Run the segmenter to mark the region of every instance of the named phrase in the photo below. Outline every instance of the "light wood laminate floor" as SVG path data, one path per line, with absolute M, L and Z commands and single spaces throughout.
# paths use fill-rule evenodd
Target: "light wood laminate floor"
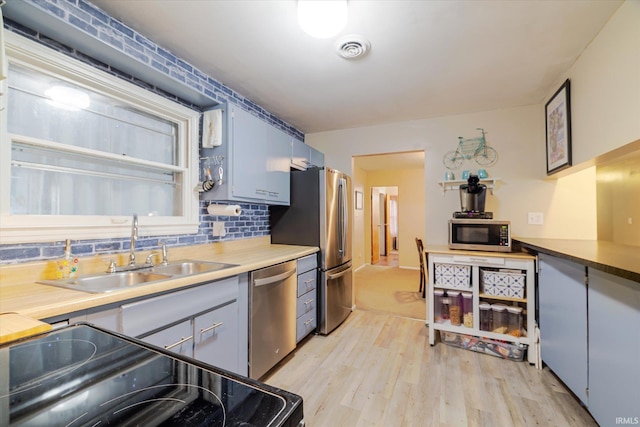
M 308 427 L 377 426 L 510 426 L 598 426 L 588 413 L 547 368 L 539 371 L 525 362 L 514 362 L 455 348 L 439 343 L 432 347 L 428 343 L 428 331 L 423 321 L 365 311 L 357 310 L 336 330 L 328 336 L 310 336 L 263 381 L 271 385 L 291 391 L 303 397 L 305 422 Z

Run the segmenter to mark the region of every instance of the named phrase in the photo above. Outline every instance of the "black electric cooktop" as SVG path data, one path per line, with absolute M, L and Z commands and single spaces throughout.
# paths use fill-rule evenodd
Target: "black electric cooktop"
M 302 399 L 296 395 L 198 362 L 130 338 L 89 325 L 82 324 L 60 329 L 0 347 L 0 426 L 187 426 L 244 426 L 298 426 L 302 419 Z

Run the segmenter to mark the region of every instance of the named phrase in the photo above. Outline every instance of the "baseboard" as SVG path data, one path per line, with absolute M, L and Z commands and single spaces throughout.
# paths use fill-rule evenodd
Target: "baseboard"
M 366 267 L 366 266 L 370 266 L 372 264 L 366 263 L 364 264 L 361 265 L 361 266 L 354 270 L 354 273 Z
M 406 266 L 399 266 L 397 267 L 401 269 L 416 270 L 420 270 L 420 267 Z M 367 263 L 363 264 L 361 266 L 354 270 L 354 272 L 356 272 L 368 266 L 370 266 L 373 264 Z

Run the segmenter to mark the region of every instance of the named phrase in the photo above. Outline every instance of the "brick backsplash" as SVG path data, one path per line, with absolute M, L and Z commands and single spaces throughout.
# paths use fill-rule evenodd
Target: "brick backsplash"
M 199 70 L 176 55 L 84 0 L 18 0 L 27 2 L 59 19 L 62 23 L 73 27 L 132 58 L 175 79 L 177 84 L 184 84 L 220 103 L 233 103 L 256 115 L 265 121 L 291 135 L 303 140 L 304 134 L 249 100 Z M 200 200 L 200 226 L 197 234 L 150 237 L 140 236 L 136 247 L 142 249 L 154 249 L 159 247 L 161 242 L 166 242 L 168 246 L 183 246 L 269 235 L 269 206 L 257 204 L 240 204 L 243 212 L 239 217 L 217 216 L 209 215 L 206 208 L 210 202 Z M 201 108 L 147 82 L 100 61 L 84 53 L 41 34 L 38 30 L 26 27 L 5 17 L 5 29 L 14 32 L 167 98 L 197 110 Z M 10 264 L 41 260 L 55 259 L 63 255 L 64 241 L 0 245 L 0 264 Z M 130 238 L 72 241 L 72 254 L 78 256 L 89 256 L 99 254 L 110 254 L 129 251 Z M 225 222 L 226 235 L 222 237 L 213 237 L 213 221 Z
M 210 201 L 200 201 L 200 226 L 197 234 L 146 237 L 141 233 L 136 244 L 136 250 L 147 250 L 160 248 L 162 242 L 166 243 L 168 247 L 185 246 L 269 235 L 269 211 L 267 205 L 255 204 L 240 204 L 242 211 L 241 215 L 237 217 L 211 215 L 206 211 Z M 0 264 L 11 264 L 34 261 L 55 259 L 64 255 L 64 241 L 21 244 L 0 245 Z M 91 240 L 72 240 L 71 248 L 72 255 L 81 257 L 104 254 L 110 254 L 130 251 L 130 238 L 123 238 Z M 226 233 L 225 237 L 213 236 L 213 223 L 216 221 L 224 222 Z

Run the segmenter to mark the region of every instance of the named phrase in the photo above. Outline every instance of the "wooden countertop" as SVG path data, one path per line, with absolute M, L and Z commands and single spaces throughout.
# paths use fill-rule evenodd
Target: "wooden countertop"
M 536 257 L 524 252 L 500 252 L 478 251 L 451 249 L 445 245 L 428 245 L 424 247 L 425 252 L 429 253 L 442 254 L 466 256 L 487 257 L 499 257 L 506 258 L 504 257 L 523 259 L 534 259 Z
M 636 246 L 617 244 L 609 241 L 530 238 L 514 238 L 523 248 L 533 251 L 559 257 L 633 281 L 640 283 L 640 247 Z
M 0 344 L 26 337 L 51 330 L 52 326 L 46 323 L 30 318 L 14 313 L 5 313 L 0 316 Z
M 52 261 L 0 266 L 0 313 L 16 313 L 34 319 L 47 319 L 87 309 L 174 290 L 197 284 L 240 274 L 316 253 L 320 248 L 314 247 L 270 244 L 269 236 L 179 248 L 169 248 L 169 261 L 188 259 L 236 264 L 237 267 L 195 275 L 129 289 L 125 289 L 106 293 L 95 294 L 36 283 L 40 279 L 52 279 Z M 127 254 L 102 255 L 80 260 L 80 275 L 106 270 L 105 258 L 119 258 L 118 265 L 123 265 Z M 135 254 L 143 261 L 149 252 L 140 251 Z

